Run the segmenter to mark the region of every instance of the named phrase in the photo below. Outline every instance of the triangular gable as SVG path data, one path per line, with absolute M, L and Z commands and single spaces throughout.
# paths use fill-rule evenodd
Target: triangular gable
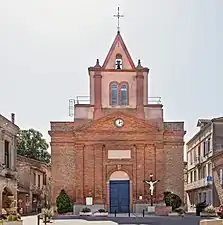
M 137 118 L 134 116 L 120 112 L 115 112 L 117 113 L 114 113 L 104 117 L 97 120 L 92 121 L 92 122 L 79 127 L 80 128 L 75 129 L 75 131 L 89 132 L 92 131 L 92 132 L 96 131 L 100 132 L 104 131 L 115 132 L 138 132 L 151 132 L 155 133 L 160 131 L 159 130 L 158 128 L 150 124 L 149 123 L 149 122 L 142 119 Z M 116 127 L 115 124 L 116 119 L 122 119 L 124 122 L 124 126 L 120 128 Z
M 118 32 L 112 45 L 110 49 L 102 67 L 105 69 L 112 69 L 109 62 L 112 61 L 112 64 L 115 60 L 115 58 L 117 54 L 121 54 L 124 62 L 129 65 L 125 65 L 126 69 L 135 69 L 135 66 L 133 61 L 123 40 L 120 34 L 120 32 Z

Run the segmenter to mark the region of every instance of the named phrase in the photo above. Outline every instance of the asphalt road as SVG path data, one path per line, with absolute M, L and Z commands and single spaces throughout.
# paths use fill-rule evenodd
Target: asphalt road
M 145 225 L 143 224 L 152 225 L 199 225 L 199 223 L 201 219 L 200 217 L 186 215 L 185 217 L 173 216 L 163 216 L 157 217 L 159 216 L 140 217 L 100 217 L 79 217 L 79 219 L 84 219 L 90 221 L 96 221 L 94 220 L 100 221 L 100 220 L 104 221 L 108 220 L 113 221 L 119 224 L 125 225 L 134 224 L 138 224 Z M 76 219 L 78 219 L 77 216 Z

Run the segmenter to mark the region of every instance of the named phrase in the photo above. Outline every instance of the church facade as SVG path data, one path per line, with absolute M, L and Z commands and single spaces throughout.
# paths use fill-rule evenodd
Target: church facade
M 102 66 L 98 59 L 95 66 L 89 67 L 90 91 L 89 104 L 78 97 L 75 103 L 75 117 L 73 122 L 51 122 L 51 129 L 49 133 L 51 137 L 52 171 L 52 203 L 55 207 L 57 197 L 63 188 L 75 204 L 76 212 L 88 204 L 96 210 L 104 207 L 110 212 L 118 212 L 139 211 L 150 203 L 150 194 L 149 185 L 142 181 L 153 175 L 153 180 L 161 180 L 155 184 L 154 197 L 154 204 L 163 203 L 163 192 L 169 191 L 179 195 L 183 200 L 184 192 L 184 165 L 183 160 L 184 138 L 184 122 L 164 122 L 162 105 L 159 98 L 148 98 L 148 81 L 149 69 L 142 66 L 140 61 L 135 65 L 122 38 L 120 32 L 118 32 Z

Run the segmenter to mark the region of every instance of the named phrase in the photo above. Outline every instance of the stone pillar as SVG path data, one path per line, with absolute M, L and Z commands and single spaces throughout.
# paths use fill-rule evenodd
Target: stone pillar
M 144 160 L 145 155 L 144 153 L 145 151 L 145 145 L 143 144 L 137 144 L 136 147 L 136 191 L 136 198 L 138 202 L 138 200 L 140 195 L 144 196 L 143 197 L 144 200 L 145 198 L 144 199 L 145 186 L 143 181 L 145 178 Z
M 156 200 L 158 202 L 163 202 L 163 194 L 165 190 L 164 188 L 165 180 L 164 182 L 165 176 L 164 178 L 165 168 L 164 150 L 164 144 L 162 143 L 157 143 L 155 147 L 156 161 L 156 166 L 155 179 L 159 180 L 161 181 L 157 183 L 155 188 Z
M 95 187 L 95 195 L 94 204 L 102 204 L 104 203 L 103 196 L 103 161 L 103 145 L 101 144 L 98 144 L 94 145 L 94 152 L 95 168 L 94 173 L 95 183 L 94 181 Z
M 75 154 L 76 152 L 75 163 L 76 167 L 75 172 L 75 177 L 76 183 L 75 181 L 76 197 L 76 203 L 79 204 L 85 204 L 84 195 L 84 146 L 82 145 L 75 145 Z
M 94 81 L 94 93 L 95 91 L 94 96 L 94 119 L 97 119 L 101 117 L 102 115 L 102 90 L 101 92 L 102 88 L 102 80 L 101 71 L 102 70 L 99 69 L 95 70 Z
M 136 93 L 137 97 L 136 99 L 136 103 L 137 113 L 138 117 L 143 119 L 145 117 L 144 112 L 144 80 L 143 71 L 139 69 L 137 72 L 136 79 L 136 87 L 137 85 L 136 90 L 137 90 Z

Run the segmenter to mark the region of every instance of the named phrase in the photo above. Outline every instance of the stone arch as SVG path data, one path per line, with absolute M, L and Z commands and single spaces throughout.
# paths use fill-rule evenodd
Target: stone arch
M 110 181 L 113 180 L 130 180 L 130 178 L 128 174 L 124 171 L 120 170 L 114 172 L 110 175 L 109 179 Z
M 9 206 L 12 202 L 13 204 L 14 197 L 13 193 L 8 187 L 4 187 L 2 193 L 2 208 L 3 208 L 5 209 L 11 207 Z
M 116 172 L 119 171 L 121 171 L 127 174 L 129 178 L 130 182 L 132 179 L 132 175 L 133 174 L 129 173 L 129 171 L 124 168 L 119 169 L 115 168 L 111 169 L 107 174 L 107 182 L 111 181 L 110 180 L 111 175 Z

